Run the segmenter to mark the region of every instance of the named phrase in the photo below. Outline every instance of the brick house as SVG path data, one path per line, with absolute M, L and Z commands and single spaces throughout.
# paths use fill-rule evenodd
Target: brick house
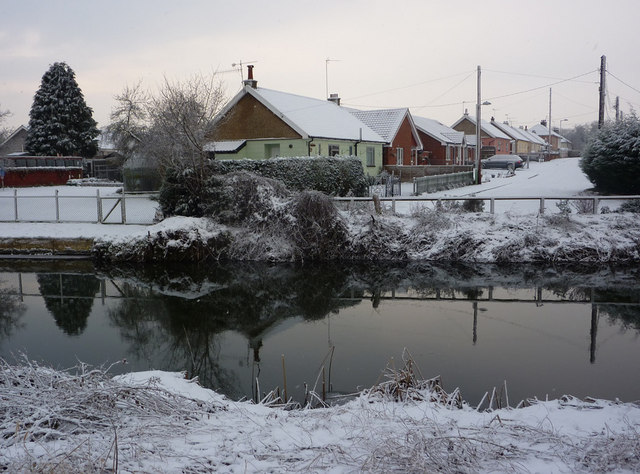
M 481 119 L 481 157 L 483 158 L 496 154 L 510 154 L 510 148 L 511 138 L 499 129 L 495 127 L 489 122 Z M 453 124 L 451 128 L 463 132 L 467 135 L 476 135 L 476 119 L 466 112 L 460 119 Z
M 318 156 L 357 156 L 362 162 L 366 174 L 376 175 L 381 171 L 384 139 L 377 133 L 339 104 L 339 99 L 335 96 L 328 100 L 322 100 L 259 87 L 253 77 L 253 68 L 249 65 L 249 73 L 242 89 L 222 110 L 214 120 L 215 131 L 207 137 L 209 141 L 205 148 L 213 159 L 267 159 L 275 157 Z
M 457 131 L 447 126 L 436 120 L 422 117 L 415 116 L 414 119 L 418 133 L 423 145 L 423 150 L 421 155 L 420 164 L 435 165 L 462 165 L 467 164 L 472 157 L 469 156 L 469 151 L 467 145 L 467 140 L 464 132 Z
M 423 146 L 410 111 L 406 108 L 397 108 L 365 111 L 353 109 L 347 109 L 353 115 L 379 134 L 386 142 L 383 148 L 383 165 L 400 166 L 408 166 L 421 164 L 419 159 Z

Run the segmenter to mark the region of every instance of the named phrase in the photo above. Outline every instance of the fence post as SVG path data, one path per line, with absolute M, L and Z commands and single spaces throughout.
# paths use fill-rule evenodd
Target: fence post
M 599 199 L 596 197 L 594 197 L 593 200 L 593 214 L 597 214 L 598 212 L 599 203 Z
M 545 200 L 544 198 L 540 198 L 540 214 L 544 214 L 545 204 Z
M 14 216 L 16 223 L 18 220 L 18 206 L 17 189 L 14 189 Z
M 490 213 L 493 214 L 494 214 L 495 206 L 495 198 L 491 198 L 490 201 Z
M 123 192 L 121 202 L 121 212 L 122 224 L 126 224 L 126 210 L 125 197 L 125 193 L 123 189 Z
M 102 223 L 102 208 L 100 194 L 100 190 L 96 189 L 97 209 L 97 221 L 98 223 Z
M 392 196 L 392 213 L 395 214 L 396 210 L 396 201 L 395 196 Z
M 55 197 L 56 217 L 56 222 L 60 222 L 59 203 L 59 191 L 57 188 L 55 191 Z

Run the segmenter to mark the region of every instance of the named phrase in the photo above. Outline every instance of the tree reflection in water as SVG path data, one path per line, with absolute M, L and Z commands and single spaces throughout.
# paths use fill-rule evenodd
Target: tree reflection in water
M 0 342 L 4 339 L 9 339 L 16 329 L 19 329 L 24 326 L 20 321 L 25 311 L 25 305 L 20 301 L 20 296 L 15 289 L 2 287 L 0 290 Z M 3 283 L 1 280 L 0 285 Z
M 86 327 L 88 318 L 93 306 L 94 298 L 100 287 L 100 282 L 94 275 L 80 274 L 44 274 L 37 274 L 37 280 L 47 308 L 54 318 L 58 326 L 68 335 L 80 335 Z

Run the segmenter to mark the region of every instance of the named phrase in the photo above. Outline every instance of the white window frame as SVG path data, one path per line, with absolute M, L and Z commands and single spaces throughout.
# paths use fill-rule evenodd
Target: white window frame
M 404 162 L 404 149 L 401 147 L 397 147 L 396 150 L 396 163 L 398 166 L 402 166 Z
M 375 148 L 372 146 L 367 146 L 366 149 L 366 166 L 369 167 L 375 167 Z

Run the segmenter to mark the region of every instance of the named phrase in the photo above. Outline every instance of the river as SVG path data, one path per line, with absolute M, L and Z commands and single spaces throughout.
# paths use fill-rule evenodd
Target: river
M 331 397 L 349 394 L 385 379 L 385 368 L 401 368 L 408 357 L 424 378 L 441 376 L 445 391 L 459 388 L 463 399 L 475 406 L 494 387 L 513 406 L 526 397 L 557 398 L 564 395 L 640 401 L 640 270 L 633 268 L 608 268 L 471 265 L 396 264 L 392 263 L 280 265 L 240 263 L 180 267 L 150 266 L 97 268 L 89 261 L 37 261 L 0 260 L 0 357 L 13 362 L 25 354 L 30 360 L 62 369 L 82 363 L 106 367 L 114 374 L 151 369 L 182 371 L 234 399 L 253 399 L 277 389 L 302 402 L 306 389 Z

